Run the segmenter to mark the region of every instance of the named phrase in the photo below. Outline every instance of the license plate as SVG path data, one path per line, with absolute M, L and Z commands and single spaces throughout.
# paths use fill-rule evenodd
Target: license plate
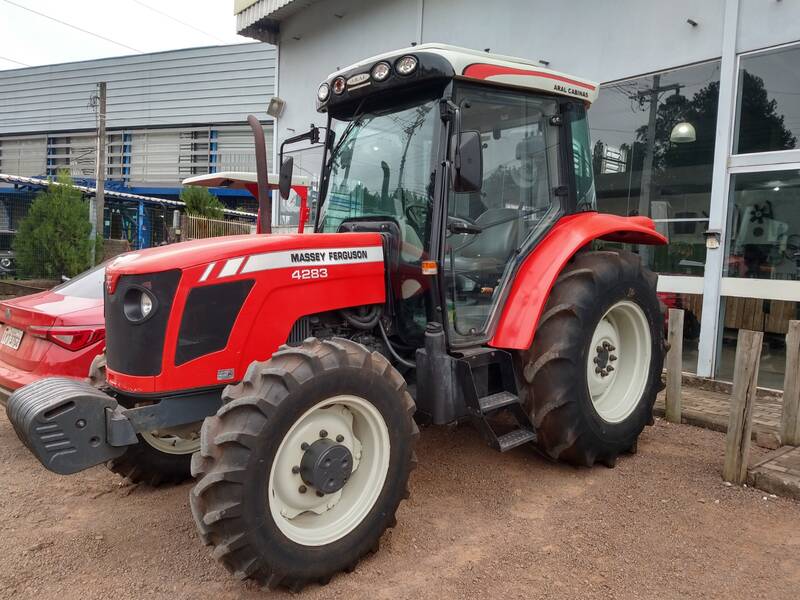
M 19 348 L 24 331 L 8 326 L 7 326 L 3 332 L 2 337 L 0 340 L 0 344 L 16 350 Z

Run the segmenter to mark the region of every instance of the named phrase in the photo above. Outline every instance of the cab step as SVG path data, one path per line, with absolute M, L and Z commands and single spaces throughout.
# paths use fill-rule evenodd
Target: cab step
M 506 407 L 514 403 L 518 403 L 519 399 L 517 395 L 507 391 L 501 391 L 479 399 L 479 405 L 483 414 L 486 414 L 494 410 Z
M 505 452 L 523 444 L 536 441 L 536 434 L 532 431 L 525 429 L 518 429 L 502 435 L 497 438 L 500 452 Z
M 488 348 L 479 348 L 463 354 L 459 359 L 459 369 L 467 407 L 473 422 L 489 445 L 502 453 L 527 443 L 535 443 L 537 438 L 534 428 L 518 394 L 517 381 L 510 353 L 500 350 Z M 516 427 L 511 430 L 500 433 L 494 429 L 499 424 L 502 430 L 508 430 L 508 425 L 498 423 L 494 417 L 501 411 L 505 411 L 514 419 Z

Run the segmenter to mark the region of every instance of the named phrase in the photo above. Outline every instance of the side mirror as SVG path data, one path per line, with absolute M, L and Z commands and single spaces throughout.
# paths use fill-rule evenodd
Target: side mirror
M 453 167 L 452 187 L 455 192 L 478 192 L 482 187 L 483 170 L 482 159 L 482 144 L 479 131 L 463 131 L 458 135 L 454 135 L 451 140 L 451 163 Z
M 290 156 L 285 159 L 281 165 L 279 176 L 279 189 L 281 197 L 286 201 L 289 197 L 291 190 L 293 171 L 293 157 Z

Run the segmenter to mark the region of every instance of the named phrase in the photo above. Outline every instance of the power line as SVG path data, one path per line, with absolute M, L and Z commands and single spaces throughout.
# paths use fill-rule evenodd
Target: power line
M 5 61 L 17 64 L 23 66 L 28 67 L 32 66 L 31 65 L 12 59 L 2 56 L 0 56 L 0 60 L 1 59 Z
M 198 28 L 171 15 L 138 0 L 130 0 L 133 2 L 153 12 L 154 12 L 196 31 L 214 39 L 221 43 L 225 43 L 227 41 L 213 34 Z
M 141 53 L 142 51 L 127 45 L 101 35 L 66 22 L 46 14 L 9 0 L 1 0 L 4 2 L 42 17 L 73 29 L 100 39 L 105 41 L 138 53 Z

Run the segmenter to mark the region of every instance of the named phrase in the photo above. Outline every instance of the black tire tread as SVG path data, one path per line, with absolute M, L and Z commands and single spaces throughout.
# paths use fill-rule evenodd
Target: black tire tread
M 575 373 L 585 368 L 576 340 L 584 339 L 582 333 L 595 324 L 582 322 L 582 316 L 587 315 L 604 291 L 620 281 L 643 280 L 655 296 L 657 275 L 642 265 L 639 256 L 627 251 L 579 252 L 557 278 L 540 318 L 531 348 L 521 353 L 523 377 L 527 387 L 526 400 L 531 419 L 537 430 L 540 448 L 551 458 L 578 465 L 591 466 L 596 462 L 614 466 L 619 453 L 629 451 L 629 447 L 600 447 L 588 439 L 587 431 L 575 417 L 578 396 Z M 652 422 L 652 409 L 660 382 L 660 374 L 657 382 L 647 387 L 644 400 L 647 405 L 648 422 Z M 664 341 L 656 346 L 661 350 L 653 359 L 659 374 L 663 363 Z M 659 301 L 659 314 L 662 322 L 656 324 L 663 340 L 663 323 L 664 305 Z
M 269 589 L 284 587 L 296 592 L 313 581 L 325 585 L 333 574 L 312 578 L 277 572 L 255 550 L 241 512 L 238 489 L 246 472 L 237 465 L 246 463 L 245 455 L 250 452 L 256 442 L 258 432 L 290 392 L 319 373 L 346 366 L 370 370 L 387 379 L 402 396 L 404 408 L 412 427 L 410 472 L 416 465 L 416 456 L 413 450 L 419 431 L 412 418 L 416 409 L 403 378 L 385 357 L 351 340 L 336 338 L 321 340 L 310 337 L 300 346 L 282 346 L 267 362 L 253 362 L 240 383 L 227 387 L 223 394 L 223 406 L 216 415 L 206 419 L 202 427 L 200 451 L 192 458 L 192 473 L 199 481 L 190 494 L 190 504 L 201 538 L 205 544 L 214 547 L 213 555 L 238 579 L 253 579 Z M 375 541 L 363 555 L 353 557 L 342 570 L 354 569 L 363 556 L 377 549 L 382 531 L 377 531 Z M 239 452 L 223 452 L 222 446 L 234 443 L 239 446 Z M 393 512 L 386 519 L 386 528 L 391 527 L 396 523 Z M 403 499 L 408 497 L 407 478 Z

